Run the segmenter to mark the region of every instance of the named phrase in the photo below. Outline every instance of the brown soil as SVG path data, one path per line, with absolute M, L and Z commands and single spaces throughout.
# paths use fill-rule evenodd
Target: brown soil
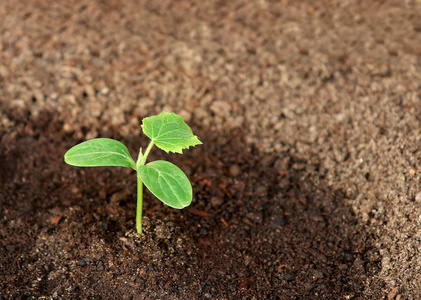
M 67 1 L 17 0 L 0 2 L 0 297 L 6 299 L 418 299 L 421 294 L 421 22 L 421 1 L 198 1 Z M 154 149 L 149 158 L 171 160 L 188 174 L 194 189 L 193 205 L 183 210 L 170 209 L 146 192 L 144 203 L 144 236 L 135 234 L 136 178 L 132 170 L 120 168 L 75 168 L 64 164 L 63 155 L 74 144 L 96 137 L 112 137 L 125 143 L 134 157 L 147 142 L 140 129 L 141 118 L 159 113 L 163 109 L 181 114 L 204 144 L 176 156 Z

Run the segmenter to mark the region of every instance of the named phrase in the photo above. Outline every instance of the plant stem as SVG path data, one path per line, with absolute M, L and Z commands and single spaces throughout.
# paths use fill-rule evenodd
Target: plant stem
M 142 220 L 143 200 L 143 183 L 138 173 L 137 176 L 137 203 L 136 222 L 136 229 L 138 234 L 142 234 Z
M 143 183 L 140 177 L 139 172 L 140 168 L 145 164 L 147 157 L 152 148 L 154 144 L 155 143 L 151 140 L 143 155 L 141 155 L 141 148 L 140 150 L 138 160 L 136 164 L 137 182 L 137 201 L 136 222 L 136 229 L 138 234 L 142 234 L 142 223 L 143 201 Z
M 147 157 L 151 150 L 154 144 L 155 143 L 151 140 L 142 157 L 140 161 L 137 162 L 137 166 L 139 169 L 139 167 L 144 165 L 146 161 Z

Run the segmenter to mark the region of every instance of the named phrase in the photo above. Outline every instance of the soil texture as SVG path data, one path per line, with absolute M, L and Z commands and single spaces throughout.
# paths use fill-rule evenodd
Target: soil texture
M 134 1 L 100 0 L 86 1 L 7 0 L 0 3 L 0 299 L 420 299 L 421 291 L 421 6 L 420 0 L 396 1 L 283 0 L 197 1 Z M 64 164 L 63 155 L 70 147 L 85 140 L 100 137 L 115 138 L 127 145 L 133 157 L 149 142 L 140 130 L 141 119 L 165 111 L 179 113 L 204 143 L 180 154 L 167 154 L 154 147 L 148 160 L 170 160 L 185 171 L 193 186 L 193 204 L 182 210 L 170 209 L 146 191 L 144 201 L 143 236 L 135 233 L 136 177 L 133 170 L 121 168 L 77 168 Z

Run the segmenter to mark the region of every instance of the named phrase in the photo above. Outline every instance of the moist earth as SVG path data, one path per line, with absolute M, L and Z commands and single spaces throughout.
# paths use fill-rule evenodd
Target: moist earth
M 4 299 L 416 299 L 421 296 L 421 168 L 421 1 L 184 1 L 66 1 L 17 0 L 0 2 L 0 296 Z M 64 152 L 81 141 L 99 137 L 115 138 L 126 144 L 133 156 L 149 142 L 140 130 L 141 119 L 165 111 L 179 113 L 204 143 L 181 154 L 168 154 L 154 148 L 148 160 L 171 160 L 185 172 L 192 183 L 194 195 L 192 205 L 182 210 L 171 209 L 145 191 L 142 236 L 135 233 L 136 177 L 133 170 L 121 168 L 74 168 L 63 163 Z

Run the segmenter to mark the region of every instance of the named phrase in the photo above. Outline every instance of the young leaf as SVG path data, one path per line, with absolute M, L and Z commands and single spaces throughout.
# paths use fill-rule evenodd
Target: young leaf
M 183 149 L 187 149 L 191 146 L 202 144 L 197 136 L 193 135 L 191 128 L 186 124 L 181 116 L 179 116 L 174 113 L 168 113 L 164 111 L 159 114 L 160 115 L 144 118 L 141 126 L 145 135 L 149 137 L 154 143 L 158 147 L 167 152 L 175 152 L 181 154 Z
M 113 166 L 130 167 L 136 170 L 136 165 L 129 152 L 126 146 L 120 142 L 112 139 L 104 138 L 99 138 L 80 143 L 67 151 L 64 158 L 66 163 L 75 166 L 83 167 L 106 166 Z
M 147 164 L 139 168 L 138 172 L 141 179 L 147 188 L 160 200 L 171 207 L 179 209 L 183 208 L 189 205 L 192 200 L 192 187 L 187 177 L 183 172 L 183 171 L 173 164 L 166 161 L 159 160 Z

